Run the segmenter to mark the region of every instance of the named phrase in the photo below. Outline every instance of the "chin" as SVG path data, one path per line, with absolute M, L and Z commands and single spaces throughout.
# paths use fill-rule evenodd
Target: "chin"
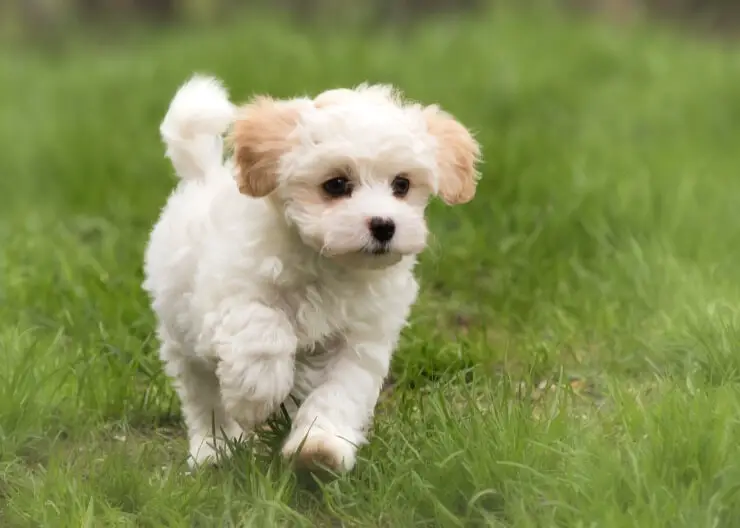
M 341 266 L 352 269 L 382 270 L 398 264 L 405 258 L 413 256 L 390 251 L 377 252 L 367 251 L 358 251 L 351 253 L 347 253 L 334 256 L 332 260 Z

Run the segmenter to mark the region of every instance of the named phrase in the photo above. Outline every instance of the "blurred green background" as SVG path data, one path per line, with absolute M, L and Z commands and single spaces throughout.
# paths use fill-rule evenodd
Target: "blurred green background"
M 357 23 L 377 28 L 395 25 L 403 27 L 420 22 L 427 17 L 474 12 L 501 3 L 524 5 L 543 4 L 541 0 L 520 0 L 516 2 L 496 0 L 5 0 L 0 7 L 0 32 L 7 41 L 23 40 L 43 45 L 56 46 L 74 31 L 93 30 L 112 36 L 111 31 L 140 24 L 161 25 L 186 24 L 190 26 L 218 23 L 245 9 L 268 10 L 283 13 L 304 23 L 338 24 Z M 619 21 L 647 14 L 655 18 L 676 21 L 706 30 L 734 31 L 740 21 L 740 4 L 734 0 L 549 0 L 553 6 L 585 12 L 597 12 Z

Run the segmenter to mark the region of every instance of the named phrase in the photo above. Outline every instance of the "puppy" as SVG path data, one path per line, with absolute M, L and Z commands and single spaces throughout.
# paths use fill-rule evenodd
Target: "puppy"
M 188 431 L 191 465 L 213 462 L 224 442 L 255 430 L 284 402 L 292 417 L 292 429 L 281 452 L 308 467 L 324 465 L 340 473 L 354 467 L 357 447 L 365 443 L 374 408 L 396 344 L 419 290 L 412 271 L 428 237 L 424 214 L 429 197 L 437 195 L 448 204 L 462 204 L 474 198 L 480 147 L 466 128 L 438 108 L 405 102 L 393 88 L 378 84 L 326 91 L 315 98 L 280 100 L 258 96 L 240 108 L 233 105 L 220 81 L 195 75 L 178 90 L 159 129 L 179 180 L 154 227 L 145 254 L 145 285 L 157 319 L 161 358 L 179 396 Z

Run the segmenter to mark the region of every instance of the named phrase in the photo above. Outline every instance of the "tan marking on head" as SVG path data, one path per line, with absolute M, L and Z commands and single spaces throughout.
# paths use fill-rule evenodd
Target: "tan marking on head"
M 234 149 L 234 157 L 238 167 L 237 181 L 240 193 L 256 197 L 265 197 L 277 188 L 278 166 L 281 157 L 291 146 L 291 141 L 287 138 L 297 125 L 300 113 L 298 108 L 285 102 L 276 101 L 268 97 L 260 96 L 240 109 L 240 114 L 234 125 L 230 140 Z
M 480 159 L 480 146 L 468 130 L 450 115 L 435 106 L 430 106 L 424 109 L 428 130 L 437 140 L 438 144 L 437 163 L 439 167 L 439 194 L 443 201 L 449 205 L 463 204 L 472 200 L 475 195 L 478 177 L 477 164 Z

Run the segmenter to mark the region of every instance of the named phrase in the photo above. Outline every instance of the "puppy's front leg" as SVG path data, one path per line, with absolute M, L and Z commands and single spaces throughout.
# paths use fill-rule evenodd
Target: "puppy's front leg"
M 219 379 L 222 399 L 226 412 L 247 431 L 253 430 L 255 426 L 265 421 L 269 416 L 288 395 L 293 385 L 294 375 L 294 360 L 297 344 L 297 338 L 290 322 L 284 313 L 260 303 L 250 302 L 223 310 L 215 337 L 218 359 L 217 375 Z
M 370 423 L 383 381 L 388 371 L 393 344 L 350 338 L 340 346 L 337 355 L 329 366 L 324 381 L 310 393 L 299 409 L 293 422 L 292 430 L 283 448 L 283 455 L 287 457 L 294 455 L 300 449 L 297 459 L 299 465 L 310 468 L 324 465 L 337 472 L 349 471 L 354 466 L 357 447 L 365 443 L 365 430 Z

